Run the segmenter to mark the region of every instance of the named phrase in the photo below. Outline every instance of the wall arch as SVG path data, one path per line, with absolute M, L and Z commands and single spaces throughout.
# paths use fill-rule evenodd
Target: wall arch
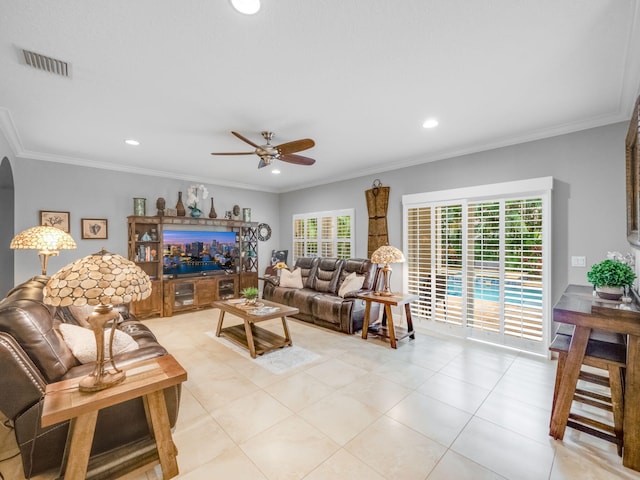
M 15 235 L 15 198 L 13 174 L 9 158 L 3 157 L 0 163 L 0 206 L 0 236 L 0 271 L 0 298 L 4 298 L 9 290 L 14 286 L 14 251 L 8 248 L 12 239 Z

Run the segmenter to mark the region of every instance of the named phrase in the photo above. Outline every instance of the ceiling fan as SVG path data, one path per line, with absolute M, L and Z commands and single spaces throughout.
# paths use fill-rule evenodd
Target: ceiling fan
M 272 145 L 270 141 L 274 138 L 274 133 L 269 131 L 262 131 L 261 134 L 266 141 L 265 145 L 260 146 L 236 132 L 232 130 L 232 134 L 241 140 L 255 148 L 254 152 L 240 152 L 210 153 L 213 155 L 247 155 L 256 154 L 261 158 L 258 168 L 262 168 L 271 164 L 275 160 L 279 160 L 290 163 L 300 165 L 313 165 L 316 161 L 311 158 L 294 154 L 297 152 L 312 148 L 316 143 L 310 139 L 303 139 L 285 143 L 278 145 Z

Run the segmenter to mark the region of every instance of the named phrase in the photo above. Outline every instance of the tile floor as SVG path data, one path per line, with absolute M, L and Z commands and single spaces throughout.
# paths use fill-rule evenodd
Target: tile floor
M 470 342 L 466 342 L 420 331 L 415 341 L 403 340 L 396 351 L 379 341 L 336 333 L 293 320 L 289 323 L 294 343 L 321 355 L 317 361 L 281 375 L 271 373 L 205 334 L 215 329 L 218 311 L 210 310 L 151 320 L 145 322 L 186 369 L 190 378 L 183 386 L 181 409 L 174 435 L 182 479 L 313 480 L 422 480 L 507 479 L 520 480 L 613 479 L 640 479 L 640 473 L 623 468 L 613 445 L 569 429 L 562 443 L 548 437 L 549 408 L 553 390 L 555 362 Z M 0 464 L 5 479 L 23 479 L 19 457 Z M 136 476 L 134 480 L 155 480 L 161 478 L 159 467 Z M 10 433 L 6 432 L 2 458 L 16 451 Z M 276 320 L 260 324 L 279 333 L 282 325 Z M 40 480 L 55 478 L 53 474 L 34 477 Z

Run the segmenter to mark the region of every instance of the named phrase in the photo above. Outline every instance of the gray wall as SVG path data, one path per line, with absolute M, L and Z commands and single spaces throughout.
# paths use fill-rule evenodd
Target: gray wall
M 14 276 L 14 252 L 8 248 L 14 235 L 13 229 L 14 221 L 14 192 L 13 175 L 9 158 L 0 156 L 0 245 L 6 246 L 0 250 L 0 298 L 4 298 L 9 290 L 14 286 L 13 280 Z
M 620 123 L 585 131 L 363 177 L 278 195 L 274 194 L 207 185 L 214 198 L 219 217 L 235 204 L 252 208 L 252 220 L 269 223 L 273 233 L 269 242 L 260 242 L 261 274 L 273 249 L 292 249 L 292 214 L 346 208 L 356 208 L 356 257 L 367 256 L 367 214 L 364 193 L 377 177 L 391 189 L 388 217 L 391 245 L 402 246 L 402 195 L 546 176 L 554 176 L 553 209 L 552 274 L 554 300 L 568 283 L 586 284 L 586 268 L 570 267 L 570 255 L 585 255 L 588 266 L 602 259 L 611 249 L 627 253 L 625 209 L 625 164 L 624 141 L 628 124 Z M 50 260 L 49 272 L 54 272 L 71 261 L 99 250 L 103 246 L 116 253 L 126 255 L 126 217 L 133 213 L 133 197 L 147 197 L 147 214 L 154 214 L 156 197 L 165 196 L 168 206 L 175 206 L 178 191 L 186 192 L 189 182 L 32 160 L 16 159 L 0 133 L 0 158 L 7 156 L 12 163 L 15 185 L 15 233 L 38 224 L 40 209 L 69 211 L 71 215 L 71 234 L 78 243 L 78 251 L 65 251 Z M 80 239 L 80 220 L 84 218 L 107 218 L 109 222 L 109 239 L 105 241 Z M 15 251 L 15 283 L 20 282 L 40 272 L 36 252 Z M 401 266 L 395 266 L 391 287 L 401 289 Z M 202 209 L 208 213 L 209 202 Z
M 402 247 L 402 195 L 540 177 L 554 176 L 552 215 L 552 285 L 555 301 L 568 283 L 586 284 L 586 273 L 590 265 L 603 259 L 608 251 L 630 252 L 626 239 L 625 175 L 625 156 L 624 141 L 627 129 L 626 122 L 551 138 L 420 165 L 284 194 L 280 196 L 280 221 L 283 239 L 289 238 L 289 244 L 281 248 L 291 248 L 292 214 L 344 208 L 356 208 L 356 257 L 367 257 L 367 212 L 364 193 L 377 177 L 391 189 L 388 216 L 389 244 Z M 401 265 L 395 265 L 391 283 L 394 290 L 402 290 Z M 571 255 L 587 256 L 587 268 L 570 267 Z
M 147 197 L 147 215 L 154 215 L 156 211 L 155 205 L 157 197 L 164 197 L 168 207 L 174 207 L 177 201 L 178 191 L 182 191 L 185 202 L 187 188 L 196 182 L 181 181 L 151 176 L 139 175 L 29 159 L 15 159 L 5 139 L 0 133 L 0 158 L 6 155 L 12 160 L 15 186 L 15 218 L 14 233 L 39 224 L 39 210 L 70 211 L 70 233 L 78 245 L 78 250 L 61 251 L 59 257 L 50 257 L 48 271 L 49 275 L 78 258 L 94 253 L 104 247 L 108 250 L 127 257 L 127 216 L 133 215 L 133 197 Z M 234 204 L 252 209 L 252 221 L 269 223 L 273 233 L 270 241 L 259 243 L 260 269 L 261 274 L 270 257 L 271 250 L 277 248 L 280 242 L 277 210 L 278 194 L 238 189 L 205 184 L 213 198 L 218 217 L 223 217 L 225 210 L 231 210 Z M 14 282 L 18 283 L 40 273 L 39 261 L 35 251 L 15 251 L 15 269 Z M 106 218 L 108 222 L 108 240 L 81 240 L 81 218 Z M 200 207 L 207 215 L 210 208 L 210 198 Z M 7 244 L 2 249 L 9 249 Z

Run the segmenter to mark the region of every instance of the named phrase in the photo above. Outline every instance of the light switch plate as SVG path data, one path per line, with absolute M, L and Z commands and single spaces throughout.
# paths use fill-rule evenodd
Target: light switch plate
M 571 266 L 574 267 L 586 267 L 586 257 L 584 256 L 572 256 L 571 259 Z

